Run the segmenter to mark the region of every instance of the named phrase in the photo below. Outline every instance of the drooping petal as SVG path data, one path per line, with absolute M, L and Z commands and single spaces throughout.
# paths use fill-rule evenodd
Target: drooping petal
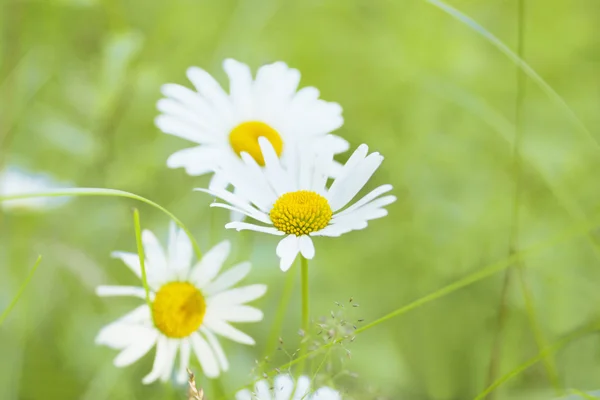
M 192 348 L 197 358 L 201 365 L 204 375 L 209 378 L 214 378 L 218 377 L 220 373 L 218 364 L 214 354 L 210 347 L 205 340 L 198 332 L 192 334 L 190 338 L 191 340 Z
M 167 341 L 167 353 L 166 360 L 160 379 L 163 383 L 164 382 L 168 381 L 171 376 L 172 375 L 176 357 L 179 346 L 179 340 L 169 338 Z
M 202 327 L 201 331 L 206 337 L 210 346 L 211 346 L 215 354 L 220 365 L 222 371 L 228 371 L 229 367 L 229 364 L 224 351 L 217 337 L 208 329 Z
M 186 382 L 188 378 L 187 369 L 190 363 L 191 347 L 190 338 L 183 338 L 180 342 L 179 349 L 180 347 L 179 369 L 176 378 L 178 382 L 182 384 Z
M 307 259 L 311 259 L 313 258 L 315 254 L 315 250 L 313 242 L 309 235 L 304 235 L 299 237 L 299 248 L 302 255 L 303 256 Z
M 276 253 L 279 258 L 280 256 L 280 269 L 285 272 L 290 268 L 294 261 L 299 251 L 299 242 L 298 237 L 292 234 L 281 240 L 278 244 L 276 249 Z
M 168 366 L 169 361 L 168 359 L 169 353 L 168 342 L 168 338 L 160 335 L 157 342 L 156 349 L 156 353 L 151 372 L 143 378 L 142 382 L 145 384 L 151 383 L 157 380 L 161 377 L 166 366 Z

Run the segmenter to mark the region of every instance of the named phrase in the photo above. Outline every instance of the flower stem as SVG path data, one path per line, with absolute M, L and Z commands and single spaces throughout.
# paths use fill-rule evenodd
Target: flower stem
M 309 285 L 308 278 L 308 261 L 305 257 L 301 256 L 301 279 L 302 301 L 302 328 L 306 336 L 308 334 L 309 326 Z
M 142 282 L 145 290 L 145 296 L 146 302 L 150 310 L 152 310 L 152 303 L 150 299 L 148 282 L 147 281 L 147 275 L 145 265 L 145 258 L 141 235 L 141 230 L 139 212 L 135 207 L 133 210 L 134 224 L 136 240 L 138 254 L 140 263 L 141 273 Z
M 40 254 L 37 259 L 34 265 L 23 283 L 20 287 L 16 295 L 12 300 L 6 309 L 0 315 L 0 326 L 1 326 L 12 310 L 16 305 L 18 301 L 22 295 L 24 291 L 30 282 L 38 267 L 42 258 Z

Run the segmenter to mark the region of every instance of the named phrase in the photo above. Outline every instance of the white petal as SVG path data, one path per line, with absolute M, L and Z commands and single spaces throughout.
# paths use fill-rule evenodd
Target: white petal
M 146 268 L 151 269 L 159 273 L 167 270 L 167 262 L 162 246 L 154 234 L 154 233 L 148 230 L 144 230 L 142 233 L 142 241 L 147 262 Z
M 203 121 L 205 121 L 206 126 L 210 127 L 216 131 L 218 131 L 226 128 L 221 119 L 216 117 L 213 107 L 197 93 L 190 89 L 181 85 L 175 84 L 166 84 L 161 87 L 161 91 L 164 95 L 173 99 L 180 103 L 184 107 L 188 109 L 199 117 Z
M 142 383 L 147 384 L 152 383 L 161 377 L 166 366 L 168 366 L 169 347 L 167 338 L 161 335 L 159 336 L 156 348 L 156 354 L 151 372 L 143 378 Z
M 244 389 L 236 393 L 236 400 L 253 400 L 251 392 L 247 389 Z
M 268 382 L 265 380 L 261 380 L 255 384 L 255 394 L 257 399 L 262 400 L 271 400 L 272 398 L 270 388 Z
M 216 245 L 205 254 L 199 262 L 193 267 L 189 277 L 190 281 L 194 283 L 197 287 L 202 288 L 214 279 L 217 275 L 230 252 L 231 244 L 228 240 L 225 240 Z
M 138 337 L 143 337 L 151 327 L 137 324 L 124 323 L 120 321 L 116 321 L 102 328 L 95 339 L 95 344 L 102 345 L 115 349 L 124 349 L 136 342 Z
M 233 286 L 245 278 L 250 271 L 251 267 L 251 262 L 245 262 L 238 264 L 223 273 L 219 276 L 211 283 L 203 289 L 204 296 L 210 296 L 220 292 Z
M 293 185 L 286 173 L 281 166 L 279 159 L 270 141 L 264 137 L 259 137 L 258 141 L 265 161 L 265 168 L 264 170 L 269 182 L 278 196 L 280 196 L 285 193 L 293 190 Z
M 190 67 L 187 71 L 188 78 L 192 82 L 196 89 L 213 107 L 218 114 L 226 120 L 230 120 L 232 116 L 231 103 L 227 95 L 219 84 L 209 73 L 198 67 Z
M 227 209 L 231 211 L 230 216 L 233 214 L 238 215 L 240 215 L 242 219 L 247 216 L 253 218 L 253 216 L 249 214 L 245 211 L 239 208 L 227 204 L 214 202 L 210 204 L 210 207 Z
M 96 287 L 96 294 L 101 297 L 122 296 L 128 296 L 140 298 L 145 300 L 145 292 L 144 288 L 140 287 L 126 286 L 113 286 L 104 285 Z
M 274 385 L 273 390 L 275 394 L 275 400 L 290 400 L 292 393 L 294 389 L 294 382 L 292 378 L 288 375 L 278 375 L 274 380 Z
M 266 227 L 254 224 L 242 222 L 230 222 L 225 225 L 225 229 L 236 229 L 237 231 L 246 230 L 250 230 L 269 234 L 279 236 L 285 235 L 285 233 L 273 227 Z
M 179 340 L 175 339 L 169 338 L 167 342 L 167 361 L 164 366 L 162 374 L 160 378 L 163 383 L 169 380 L 172 374 L 177 354 L 177 351 L 179 347 Z
M 367 221 L 373 219 L 380 218 L 387 215 L 387 210 L 381 208 L 388 205 L 398 200 L 395 196 L 389 195 L 376 199 L 365 205 L 342 215 L 334 215 L 331 221 L 331 224 L 344 224 L 353 221 L 360 220 Z
M 191 266 L 193 254 L 193 250 L 191 242 L 189 238 L 183 229 L 178 228 L 175 222 L 171 221 L 170 226 L 169 240 L 168 257 L 169 268 L 177 273 L 180 279 L 185 279 L 189 272 Z
M 185 149 L 173 153 L 167 160 L 167 166 L 170 168 L 178 168 L 183 167 L 189 175 L 194 176 L 202 175 L 206 173 L 213 172 L 217 169 L 218 165 L 219 157 L 223 157 L 223 153 L 218 147 L 206 145 L 199 146 Z
M 192 347 L 197 358 L 201 365 L 204 375 L 209 378 L 214 378 L 218 377 L 220 373 L 219 368 L 217 361 L 213 352 L 207 343 L 198 333 L 194 333 L 190 336 L 191 340 Z
M 339 392 L 334 390 L 334 389 L 327 387 L 323 387 L 319 389 L 311 396 L 310 400 L 341 400 L 341 396 Z
M 209 190 L 225 190 L 229 184 L 229 182 L 224 175 L 218 172 L 215 172 L 215 173 L 212 177 L 209 183 Z
M 252 98 L 252 75 L 250 69 L 247 65 L 232 59 L 226 59 L 223 63 L 223 67 L 229 78 L 230 82 L 230 97 L 235 108 L 241 119 L 248 119 L 251 117 L 253 109 Z
M 250 302 L 263 296 L 267 290 L 267 286 L 263 284 L 255 284 L 251 285 L 245 286 L 224 291 L 208 298 L 207 302 L 209 306 L 222 307 L 228 305 L 238 305 Z
M 191 346 L 189 338 L 184 338 L 180 340 L 179 349 L 180 347 L 179 370 L 176 377 L 177 381 L 182 384 L 188 380 L 187 368 L 189 367 L 190 362 Z
M 158 128 L 165 133 L 179 137 L 200 144 L 206 144 L 217 143 L 219 142 L 218 137 L 209 133 L 197 124 L 168 115 L 162 114 L 155 118 L 155 123 Z
M 210 346 L 211 346 L 216 357 L 220 365 L 222 371 L 228 371 L 229 367 L 229 364 L 226 357 L 222 347 L 219 341 L 215 335 L 208 329 L 201 327 L 201 331 L 206 337 Z
M 299 246 L 301 254 L 307 259 L 311 259 L 313 258 L 315 254 L 315 250 L 314 245 L 311 238 L 307 235 L 304 235 L 299 237 Z
M 213 190 L 200 188 L 196 188 L 195 191 L 199 191 L 207 193 L 220 198 L 243 212 L 247 215 L 261 222 L 270 223 L 269 217 L 263 213 L 252 206 L 246 201 L 242 197 L 237 196 L 232 193 L 225 190 L 219 190 L 217 189 Z
M 141 269 L 138 254 L 125 252 L 115 251 L 110 255 L 114 258 L 118 258 L 122 260 L 130 269 L 137 276 L 141 279 Z
M 306 376 L 302 376 L 297 380 L 296 387 L 293 398 L 294 400 L 298 400 L 305 399 L 305 396 L 309 393 L 310 389 L 310 379 Z
M 280 257 L 280 269 L 285 272 L 290 268 L 294 261 L 299 251 L 299 241 L 297 236 L 293 235 L 289 235 L 280 241 L 277 246 L 276 251 L 277 256 Z
M 257 322 L 262 320 L 264 316 L 262 311 L 254 307 L 242 305 L 237 306 L 221 307 L 216 308 L 214 312 L 218 314 L 220 318 L 226 321 L 231 322 Z
M 207 328 L 211 330 L 215 333 L 224 337 L 242 344 L 251 345 L 255 345 L 255 340 L 248 335 L 241 331 L 235 328 L 226 322 L 221 320 L 205 318 L 205 324 Z
M 382 185 L 376 188 L 370 192 L 350 207 L 335 215 L 335 217 L 340 217 L 345 215 L 359 208 L 368 203 L 379 196 L 392 190 L 393 189 L 392 185 L 386 184 L 387 185 Z
M 156 344 L 159 334 L 155 329 L 149 328 L 145 328 L 143 331 L 141 330 L 137 333 L 134 341 L 120 353 L 114 360 L 114 365 L 117 367 L 124 367 L 132 364 L 138 360 L 150 351 L 152 347 Z

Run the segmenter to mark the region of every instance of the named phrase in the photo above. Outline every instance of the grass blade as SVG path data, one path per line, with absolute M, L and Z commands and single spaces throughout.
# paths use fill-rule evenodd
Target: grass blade
M 19 288 L 16 295 L 11 301 L 6 309 L 2 313 L 0 316 L 0 326 L 1 326 L 17 303 L 23 293 L 30 282 L 38 267 L 42 258 L 40 254 L 37 259 L 34 265 L 30 271 L 22 285 Z

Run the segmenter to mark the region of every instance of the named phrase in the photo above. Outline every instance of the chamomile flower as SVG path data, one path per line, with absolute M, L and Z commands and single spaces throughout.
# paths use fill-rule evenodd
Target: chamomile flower
M 259 142 L 265 161 L 265 168 L 260 168 L 256 161 L 246 153 L 242 153 L 246 166 L 222 171 L 234 187 L 235 192 L 213 188 L 196 190 L 207 192 L 230 204 L 214 203 L 210 205 L 243 213 L 262 224 L 249 223 L 236 221 L 228 223 L 225 227 L 239 230 L 251 230 L 284 237 L 277 246 L 276 253 L 280 258 L 280 268 L 284 271 L 288 270 L 299 252 L 308 260 L 315 256 L 315 248 L 311 237 L 316 236 L 336 237 L 348 232 L 366 228 L 369 220 L 387 216 L 387 210 L 383 208 L 396 200 L 393 195 L 381 196 L 391 190 L 393 186 L 386 184 L 376 188 L 352 205 L 347 206 L 369 180 L 384 159 L 379 153 L 368 154 L 368 147 L 364 144 L 358 147 L 342 168 L 330 187 L 327 187 L 328 174 L 333 158 L 332 152 L 326 148 L 313 153 L 302 153 L 297 164 L 289 168 L 283 168 L 271 143 L 261 136 Z
M 296 384 L 289 375 L 280 375 L 275 378 L 272 387 L 267 380 L 262 380 L 256 383 L 253 393 L 247 389 L 241 391 L 236 394 L 236 400 L 341 400 L 341 396 L 339 392 L 329 387 L 323 387 L 311 393 L 311 387 L 310 379 L 306 376 L 301 376 Z
M 324 141 L 325 135 L 343 125 L 342 108 L 337 104 L 319 99 L 319 91 L 313 87 L 305 87 L 298 90 L 300 72 L 287 66 L 283 61 L 259 67 L 255 80 L 248 65 L 232 59 L 225 59 L 223 67 L 229 78 L 229 93 L 225 92 L 212 76 L 198 67 L 192 67 L 187 70 L 187 75 L 197 91 L 175 84 L 164 84 L 161 92 L 166 96 L 156 104 L 162 114 L 156 118 L 156 124 L 162 131 L 199 144 L 195 147 L 185 149 L 172 154 L 166 162 L 170 168 L 184 167 L 189 175 L 200 175 L 215 171 L 218 165 L 241 163 L 241 154 L 246 151 L 260 166 L 265 164 L 258 142 L 258 137 L 264 137 L 271 143 L 276 155 L 285 166 L 295 155 L 292 149 L 297 147 L 330 146 L 335 154 L 348 150 L 348 143 L 340 137 L 331 135 Z M 229 183 L 216 173 L 210 186 L 223 188 Z M 335 176 L 336 164 L 332 164 L 331 176 Z
M 0 197 L 5 196 L 36 193 L 48 191 L 60 187 L 64 187 L 69 186 L 58 182 L 48 174 L 42 173 L 34 174 L 13 166 L 9 166 L 4 170 L 0 172 Z M 1 202 L 0 205 L 5 211 L 40 211 L 56 207 L 66 203 L 69 199 L 68 197 L 54 198 L 49 197 L 45 198 L 40 197 L 38 198 L 18 199 Z
M 189 238 L 172 224 L 170 230 L 168 248 L 166 253 L 153 233 L 147 230 L 143 232 L 142 238 L 146 261 L 147 279 L 150 289 L 151 308 L 145 303 L 102 329 L 95 342 L 121 351 L 114 360 L 115 366 L 122 367 L 133 364 L 156 346 L 156 354 L 151 372 L 143 378 L 143 383 L 147 384 L 159 379 L 166 382 L 172 375 L 176 358 L 179 352 L 179 364 L 175 378 L 181 382 L 186 381 L 190 357 L 193 352 L 199 361 L 205 376 L 211 378 L 219 376 L 221 371 L 228 371 L 229 364 L 217 335 L 247 345 L 254 345 L 254 339 L 232 326 L 230 322 L 255 322 L 263 320 L 263 313 L 258 309 L 244 304 L 263 296 L 267 286 L 258 284 L 234 288 L 250 271 L 250 263 L 244 261 L 219 275 L 220 270 L 230 251 L 230 242 L 224 241 L 212 248 L 196 264 L 192 266 L 192 246 Z M 145 292 L 142 287 L 122 286 L 99 286 L 96 291 L 99 296 L 129 296 L 145 299 Z M 138 255 L 134 253 L 116 252 L 112 256 L 119 258 L 140 278 L 141 272 Z

